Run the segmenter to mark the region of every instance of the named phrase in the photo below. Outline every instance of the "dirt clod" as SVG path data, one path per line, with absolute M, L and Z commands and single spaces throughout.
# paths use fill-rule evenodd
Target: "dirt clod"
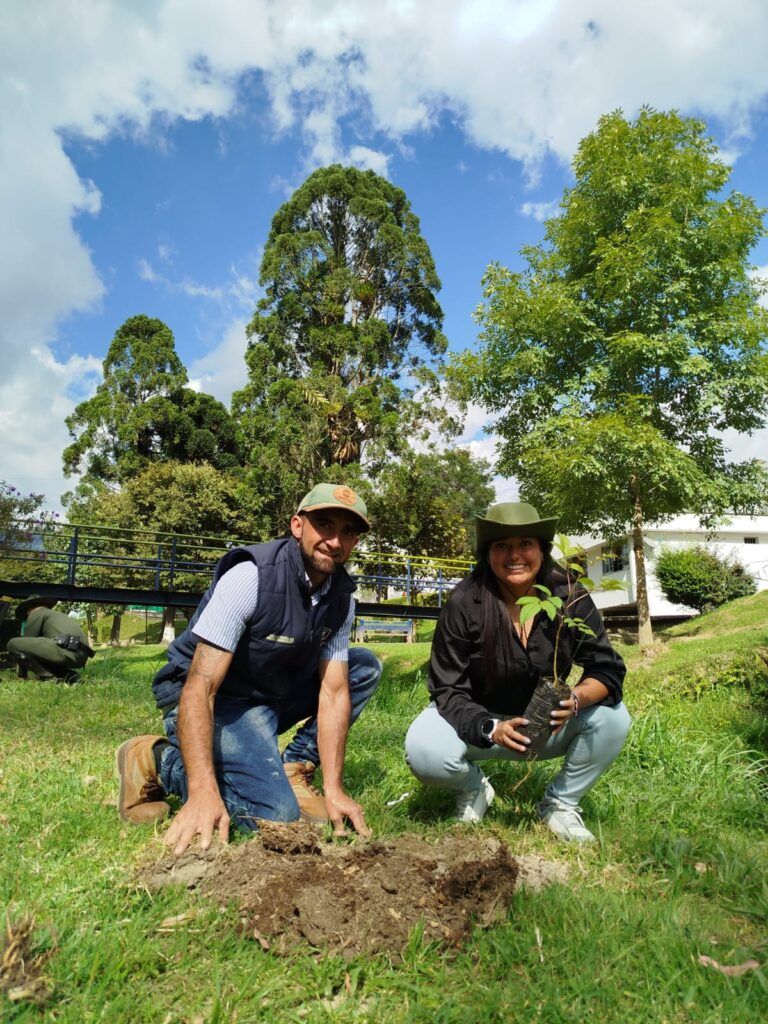
M 414 928 L 420 928 L 426 940 L 457 947 L 474 926 L 487 927 L 505 917 L 516 885 L 525 884 L 533 888 L 565 879 L 556 866 L 532 857 L 516 860 L 504 843 L 487 836 L 450 835 L 432 844 L 413 834 L 351 845 L 323 843 L 317 832 L 306 824 L 282 825 L 264 822 L 254 839 L 221 850 L 215 858 L 186 855 L 181 862 L 166 861 L 142 872 L 140 882 L 151 889 L 170 884 L 199 885 L 200 891 L 222 906 L 235 903 L 239 911 L 239 931 L 265 948 L 284 953 L 302 938 L 314 946 L 350 957 L 359 953 L 402 952 Z

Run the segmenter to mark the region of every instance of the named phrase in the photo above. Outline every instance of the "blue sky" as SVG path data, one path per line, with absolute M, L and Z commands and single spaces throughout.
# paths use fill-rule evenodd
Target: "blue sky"
M 374 168 L 406 191 L 437 263 L 448 340 L 455 351 L 476 343 L 472 312 L 480 299 L 480 278 L 491 259 L 518 266 L 520 245 L 541 239 L 541 217 L 553 208 L 569 180 L 568 162 L 579 140 L 603 113 L 619 107 L 631 115 L 644 103 L 703 116 L 734 169 L 732 186 L 767 206 L 768 8 L 757 0 L 647 0 L 643 3 L 576 0 L 424 0 L 420 2 L 304 0 L 160 0 L 150 3 L 97 0 L 15 0 L 0 11 L 0 152 L 4 154 L 0 201 L 0 288 L 4 313 L 0 330 L 0 480 L 45 494 L 51 507 L 72 483 L 61 476 L 61 453 L 68 440 L 63 419 L 100 381 L 100 365 L 115 330 L 128 316 L 143 312 L 168 322 L 192 379 L 224 401 L 244 382 L 244 328 L 258 297 L 259 259 L 274 211 L 313 168 L 334 160 Z M 461 442 L 490 455 L 494 439 L 482 431 L 484 415 L 473 409 Z M 768 433 L 738 443 L 738 454 L 766 454 Z M 768 266 L 768 242 L 753 253 L 756 266 Z M 515 485 L 500 480 L 499 494 L 511 493 Z

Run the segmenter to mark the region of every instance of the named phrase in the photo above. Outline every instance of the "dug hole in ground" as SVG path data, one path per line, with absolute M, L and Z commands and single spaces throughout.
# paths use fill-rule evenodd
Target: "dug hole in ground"
M 360 953 L 401 953 L 413 929 L 421 925 L 425 940 L 458 947 L 474 926 L 486 927 L 504 918 L 516 887 L 525 886 L 535 890 L 545 885 L 566 880 L 567 866 L 532 856 L 514 857 L 504 843 L 490 836 L 448 835 L 432 843 L 410 833 L 387 840 L 357 841 L 353 845 L 325 842 L 317 831 L 305 823 L 279 824 L 261 821 L 259 834 L 241 844 L 213 847 L 204 854 L 196 847 L 178 859 L 169 858 L 140 869 L 137 883 L 153 892 L 171 884 L 195 888 L 223 908 L 234 904 L 239 910 L 237 926 L 243 935 L 278 953 L 287 952 L 302 939 L 319 949 L 352 957 Z

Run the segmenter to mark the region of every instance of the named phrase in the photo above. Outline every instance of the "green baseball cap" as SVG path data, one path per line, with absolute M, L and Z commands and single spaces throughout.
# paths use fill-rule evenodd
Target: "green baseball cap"
M 350 487 L 343 485 L 331 483 L 319 483 L 303 497 L 297 509 L 297 513 L 329 508 L 344 509 L 355 514 L 362 524 L 362 532 L 368 531 L 370 527 L 366 505 L 362 498 Z
M 491 542 L 509 536 L 532 536 L 548 542 L 553 542 L 558 522 L 557 518 L 541 518 L 535 507 L 525 502 L 508 502 L 490 506 L 484 516 L 475 516 L 475 541 L 474 550 L 476 557 L 483 558 Z

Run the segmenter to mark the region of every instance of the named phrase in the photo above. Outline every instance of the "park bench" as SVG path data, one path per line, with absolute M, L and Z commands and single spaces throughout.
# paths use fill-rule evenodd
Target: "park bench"
M 356 618 L 355 637 L 356 642 L 361 642 L 378 637 L 382 638 L 401 637 L 408 643 L 414 642 L 415 636 L 415 620 L 409 619 L 402 619 L 391 621 L 376 619 L 370 619 Z

